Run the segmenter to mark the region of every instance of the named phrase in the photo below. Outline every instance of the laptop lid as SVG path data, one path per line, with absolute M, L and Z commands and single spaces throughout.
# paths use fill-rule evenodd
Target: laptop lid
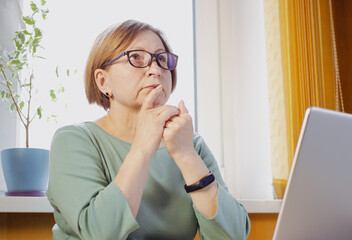
M 273 240 L 306 239 L 312 240 L 315 239 L 352 239 L 352 115 L 314 107 L 307 109 L 298 142 L 289 178 L 283 199 L 274 234 Z

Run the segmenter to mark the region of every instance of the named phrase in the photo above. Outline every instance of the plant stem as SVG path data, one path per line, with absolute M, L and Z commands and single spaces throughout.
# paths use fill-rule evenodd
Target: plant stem
M 13 102 L 15 105 L 16 111 L 17 111 L 21 121 L 25 127 L 26 128 L 28 127 L 24 121 L 22 117 L 23 114 L 16 101 L 13 95 L 13 91 L 12 93 L 11 88 L 8 82 L 8 80 L 4 71 L 2 67 L 1 70 L 1 71 L 5 79 L 6 83 L 6 85 L 10 93 L 11 98 Z
M 31 96 L 32 91 L 32 87 L 33 73 L 33 68 L 32 71 L 32 75 L 31 73 L 30 78 L 29 95 L 28 104 L 27 119 L 26 118 L 27 122 L 27 123 L 25 127 L 26 127 L 26 148 L 30 147 L 29 146 L 29 132 L 30 116 L 30 106 L 32 95 Z

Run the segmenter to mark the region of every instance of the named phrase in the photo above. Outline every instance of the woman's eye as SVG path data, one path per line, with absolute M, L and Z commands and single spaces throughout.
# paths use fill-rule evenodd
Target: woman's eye
M 134 53 L 136 54 L 132 54 L 130 57 L 131 60 L 135 60 L 138 61 L 142 60 L 142 56 L 140 54 Z
M 158 58 L 159 62 L 166 62 L 166 57 L 162 55 L 159 55 Z

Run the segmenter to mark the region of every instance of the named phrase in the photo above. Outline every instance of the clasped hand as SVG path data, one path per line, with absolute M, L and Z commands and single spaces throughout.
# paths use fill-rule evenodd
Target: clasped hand
M 193 141 L 193 128 L 192 119 L 183 101 L 179 103 L 178 107 L 167 105 L 155 106 L 155 103 L 162 92 L 162 88 L 160 85 L 151 91 L 147 96 L 143 103 L 140 111 L 133 145 L 142 149 L 144 153 L 151 157 L 160 145 L 162 139 L 164 139 L 168 152 L 172 158 L 176 161 L 183 159 L 187 154 L 191 154 L 194 152 Z

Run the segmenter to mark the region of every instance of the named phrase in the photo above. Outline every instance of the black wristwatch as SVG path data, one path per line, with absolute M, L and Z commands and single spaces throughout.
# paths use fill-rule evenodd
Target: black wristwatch
M 197 182 L 188 186 L 185 183 L 184 187 L 187 193 L 188 193 L 204 188 L 210 184 L 215 180 L 215 176 L 214 175 L 210 170 L 209 174 L 204 177 Z

